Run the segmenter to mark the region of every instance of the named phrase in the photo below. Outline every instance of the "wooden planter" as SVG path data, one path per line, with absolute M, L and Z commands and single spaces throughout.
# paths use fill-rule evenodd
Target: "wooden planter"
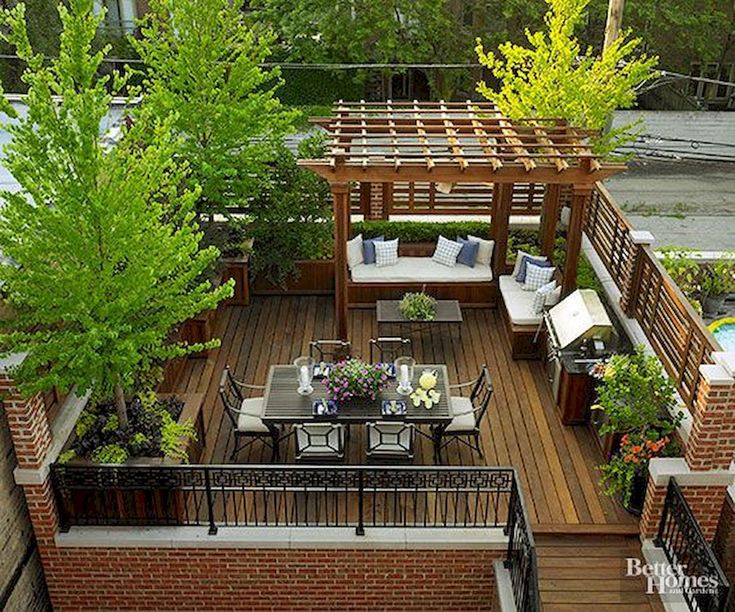
M 222 303 L 229 305 L 239 305 L 246 306 L 250 304 L 249 261 L 247 257 L 240 257 L 238 258 L 224 258 L 223 261 L 224 266 L 221 277 L 223 283 L 231 279 L 235 280 L 233 296 Z
M 76 487 L 59 495 L 62 519 L 78 523 L 124 525 L 147 524 L 174 525 L 185 524 L 189 499 L 176 474 L 159 472 L 155 474 L 137 473 L 141 480 L 142 488 L 136 488 L 128 482 L 122 482 L 124 476 L 105 470 L 96 483 L 88 488 Z M 194 424 L 198 438 L 189 442 L 187 453 L 189 462 L 195 463 L 200 460 L 204 447 L 205 435 L 204 418 L 202 409 L 204 394 L 195 393 L 177 395 L 185 402 L 178 423 L 190 420 Z M 178 465 L 183 462 L 160 457 L 137 457 L 120 466 L 147 466 Z M 72 459 L 68 465 L 95 467 L 94 463 L 87 459 Z M 64 447 L 65 451 L 73 445 L 76 435 L 73 431 Z M 158 394 L 162 399 L 170 394 Z
M 287 280 L 285 287 L 274 284 L 262 277 L 258 276 L 253 281 L 253 294 L 258 295 L 325 295 L 334 293 L 335 285 L 335 273 L 334 260 L 305 260 L 296 262 L 298 277 Z
M 183 323 L 180 330 L 180 340 L 189 344 L 205 343 L 213 339 L 214 330 L 216 321 L 217 309 L 212 309 L 201 313 Z M 190 358 L 205 358 L 209 355 L 209 350 L 204 350 L 187 355 Z

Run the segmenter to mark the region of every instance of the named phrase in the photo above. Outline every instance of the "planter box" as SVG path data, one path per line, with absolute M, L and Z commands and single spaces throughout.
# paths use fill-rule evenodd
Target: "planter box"
M 126 479 L 124 484 L 117 481 L 115 472 L 105 470 L 102 483 L 96 482 L 89 489 L 79 488 L 70 493 L 61 492 L 58 499 L 62 527 L 71 517 L 82 524 L 100 524 L 123 525 L 150 524 L 171 525 L 184 524 L 189 501 L 187 492 L 180 485 L 180 480 L 171 474 L 170 483 L 165 482 L 166 474 L 157 474 L 154 479 L 151 473 L 145 471 L 137 472 L 135 476 L 140 478 L 140 489 Z M 197 440 L 191 440 L 187 448 L 189 462 L 195 463 L 200 460 L 204 447 L 205 435 L 204 418 L 202 409 L 204 394 L 178 394 L 184 404 L 178 423 L 191 420 L 197 432 Z M 162 457 L 137 457 L 121 465 L 122 470 L 127 466 L 147 466 L 178 465 L 183 462 Z M 96 466 L 89 459 L 71 459 L 68 466 Z M 63 448 L 67 450 L 75 440 L 76 435 L 73 431 Z M 170 394 L 158 394 L 163 398 Z
M 180 329 L 180 340 L 189 344 L 204 343 L 212 340 L 217 316 L 217 309 L 212 309 L 201 313 L 183 323 Z M 187 355 L 190 358 L 205 358 L 209 355 L 209 350 L 204 350 Z
M 333 260 L 306 260 L 295 262 L 299 273 L 297 278 L 288 280 L 285 287 L 275 285 L 263 277 L 256 277 L 253 282 L 253 294 L 258 295 L 324 295 L 334 293 L 335 283 L 335 269 Z
M 222 303 L 229 305 L 241 305 L 246 306 L 250 304 L 249 262 L 248 258 L 242 257 L 238 258 L 224 258 L 223 261 L 224 266 L 221 277 L 223 283 L 231 279 L 235 280 L 233 297 L 226 300 Z

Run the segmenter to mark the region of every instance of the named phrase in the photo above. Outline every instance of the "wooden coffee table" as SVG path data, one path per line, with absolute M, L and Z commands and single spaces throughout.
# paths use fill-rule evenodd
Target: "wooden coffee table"
M 399 311 L 399 300 L 377 300 L 376 305 L 376 311 L 379 334 L 382 325 L 397 325 L 402 336 L 404 328 L 410 332 L 416 332 L 431 329 L 437 326 L 449 325 L 455 327 L 460 332 L 463 319 L 459 302 L 455 300 L 438 300 L 436 306 L 436 314 L 434 319 L 429 321 L 416 321 L 405 318 Z

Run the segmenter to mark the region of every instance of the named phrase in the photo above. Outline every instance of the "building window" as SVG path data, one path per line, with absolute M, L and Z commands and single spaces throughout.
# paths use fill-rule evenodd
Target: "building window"
M 103 6 L 108 10 L 105 19 L 105 25 L 108 30 L 122 34 L 134 32 L 136 28 L 135 21 L 137 17 L 136 0 L 95 0 L 95 8 L 98 13 Z

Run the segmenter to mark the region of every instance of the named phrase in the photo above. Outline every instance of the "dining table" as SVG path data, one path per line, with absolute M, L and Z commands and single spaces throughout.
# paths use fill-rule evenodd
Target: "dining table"
M 298 393 L 298 368 L 293 365 L 274 365 L 270 367 L 264 395 L 264 407 L 261 419 L 266 423 L 275 424 L 327 422 L 353 424 L 381 421 L 393 421 L 417 424 L 429 424 L 440 428 L 451 422 L 450 391 L 446 364 L 416 364 L 411 384 L 415 390 L 418 386 L 418 380 L 424 370 L 436 371 L 437 382 L 435 388 L 440 394 L 439 400 L 428 409 L 422 404 L 415 406 L 409 397 L 397 392 L 397 379 L 389 378 L 388 382 L 374 399 L 364 398 L 354 398 L 338 404 L 337 411 L 335 415 L 315 415 L 314 402 L 328 399 L 326 387 L 322 379 L 314 378 L 312 385 L 314 389 L 310 395 L 302 395 Z M 397 415 L 386 415 L 380 412 L 383 400 L 402 400 L 406 402 L 405 414 Z

